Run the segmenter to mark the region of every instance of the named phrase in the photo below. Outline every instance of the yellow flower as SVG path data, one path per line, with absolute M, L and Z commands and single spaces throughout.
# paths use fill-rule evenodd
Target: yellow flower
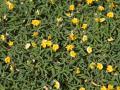
M 100 0 L 95 0 L 97 2 Z
M 101 70 L 103 69 L 103 65 L 101 63 L 97 63 L 97 67 L 100 71 Z
M 82 87 L 78 90 L 86 90 L 84 89 L 86 88 Z
M 113 3 L 112 2 L 109 6 L 109 8 L 114 9 L 112 8 L 116 8 L 114 7 L 118 6 Z
M 72 24 L 77 25 L 79 24 L 79 19 L 75 18 L 74 18 L 71 20 Z
M 60 87 L 60 83 L 56 80 L 54 80 L 53 83 L 54 84 L 53 87 L 57 89 L 61 88 Z
M 69 39 L 72 40 L 76 40 L 77 39 L 76 34 L 75 36 L 72 32 L 69 36 Z
M 41 24 L 41 20 L 32 20 L 32 24 L 33 26 L 37 26 Z
M 75 6 L 74 5 L 70 5 L 69 8 L 70 12 L 71 11 L 75 10 Z
M 79 74 L 80 72 L 80 68 L 77 67 L 75 71 L 76 74 Z
M 107 72 L 112 72 L 113 71 L 113 67 L 110 65 L 108 65 L 107 68 Z
M 118 86 L 117 85 L 116 90 L 120 90 L 120 86 Z
M 59 48 L 59 45 L 57 44 L 53 44 L 52 49 L 55 53 Z
M 87 4 L 90 4 L 88 5 L 93 4 L 93 1 L 95 0 L 86 0 Z
M 70 56 L 74 58 L 75 56 L 76 58 L 76 54 L 77 55 L 75 51 L 70 51 Z
M 43 39 L 41 45 L 44 49 L 45 48 L 47 47 L 47 40 Z
M 103 18 L 95 18 L 95 21 L 98 22 L 103 22 L 107 19 Z
M 6 3 L 8 7 L 9 10 L 13 10 L 14 8 L 14 4 L 9 1 L 6 2 Z
M 112 37 L 111 37 L 106 40 L 109 42 L 110 42 L 114 40 Z
M 9 41 L 8 44 L 10 47 L 14 45 L 14 42 L 13 41 Z
M 5 63 L 9 64 L 11 61 L 10 55 L 9 57 L 8 55 L 5 59 Z
M 63 21 L 63 19 L 64 18 L 60 17 L 56 19 L 58 20 L 57 21 L 58 23 Z
M 34 42 L 31 43 L 32 47 L 37 47 L 37 44 Z
M 114 88 L 114 86 L 110 84 L 108 84 L 108 89 L 106 90 L 113 90 Z
M 99 7 L 98 5 L 98 10 L 101 11 L 105 10 L 105 8 L 104 7 L 100 5 Z
M 86 42 L 88 39 L 87 35 L 83 35 L 82 40 L 84 42 Z
M 85 30 L 86 29 L 88 25 L 87 24 L 83 24 L 81 28 Z
M 70 44 L 66 46 L 67 51 L 69 51 L 73 50 L 75 46 L 71 44 Z
M 107 15 L 108 18 L 113 18 L 114 17 L 114 13 L 112 12 L 108 12 Z
M 96 65 L 97 64 L 93 62 L 91 63 L 90 63 L 89 67 L 90 69 L 94 69 Z
M 99 22 L 104 22 L 105 20 L 105 18 L 101 18 L 100 17 Z
M 92 53 L 92 47 L 88 46 L 87 49 L 87 51 L 89 54 Z
M 70 12 L 66 12 L 65 14 L 66 16 L 71 17 L 71 13 Z
M 96 23 L 97 22 L 100 22 L 100 18 L 95 18 Z
M 107 0 L 105 1 L 110 2 L 112 0 Z
M 46 45 L 49 47 L 53 46 L 52 45 L 52 41 L 48 40 L 47 39 Z
M 108 89 L 104 86 L 102 86 L 100 90 L 106 90 Z
M 3 41 L 7 40 L 6 39 L 5 35 L 0 35 L 0 39 Z
M 32 44 L 28 43 L 25 45 L 25 49 L 28 49 L 31 45 Z
M 37 32 L 33 32 L 33 35 L 31 36 L 36 37 L 40 34 Z

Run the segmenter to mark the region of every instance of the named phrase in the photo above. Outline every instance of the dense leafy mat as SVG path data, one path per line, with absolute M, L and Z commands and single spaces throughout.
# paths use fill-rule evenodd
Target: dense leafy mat
M 0 0 L 0 90 L 57 90 L 55 89 L 64 90 L 120 90 L 120 5 L 120 0 L 11 0 L 9 1 L 5 0 Z

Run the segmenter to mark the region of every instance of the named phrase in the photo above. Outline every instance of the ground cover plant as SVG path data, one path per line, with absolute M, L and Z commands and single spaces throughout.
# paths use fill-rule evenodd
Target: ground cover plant
M 0 90 L 120 90 L 120 0 L 0 0 Z

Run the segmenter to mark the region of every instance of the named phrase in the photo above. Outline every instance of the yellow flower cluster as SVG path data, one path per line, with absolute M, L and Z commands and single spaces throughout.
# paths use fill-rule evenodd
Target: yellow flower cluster
M 59 53 L 59 51 L 61 51 L 65 49 L 65 53 L 68 53 L 68 58 L 73 59 L 77 59 L 77 56 L 78 58 L 80 54 L 79 53 L 83 52 L 82 58 L 85 59 L 98 58 L 94 56 L 100 54 L 98 53 L 102 53 L 102 50 L 99 50 L 100 45 L 96 46 L 97 39 L 96 37 L 94 41 L 94 36 L 97 35 L 102 32 L 96 31 L 98 30 L 99 30 L 100 25 L 104 25 L 104 23 L 109 25 L 109 21 L 107 24 L 107 20 L 111 19 L 112 20 L 117 16 L 113 9 L 118 6 L 111 0 L 105 0 L 103 1 L 109 4 L 108 6 L 101 3 L 100 2 L 100 6 L 98 2 L 102 0 L 80 0 L 82 1 L 86 4 L 85 7 L 82 7 L 80 3 L 78 6 L 79 0 L 77 4 L 78 5 L 71 4 L 66 8 L 69 10 L 65 11 L 65 15 L 67 15 L 64 17 L 61 15 L 56 16 L 55 21 L 57 24 L 55 27 L 57 33 L 57 29 L 61 29 L 61 27 L 69 25 L 67 26 L 68 30 L 64 31 L 63 31 L 65 35 L 67 32 L 66 41 L 64 42 L 60 43 L 58 38 L 57 41 L 59 43 L 53 43 L 55 42 L 53 38 L 51 38 L 55 36 L 54 33 L 50 34 L 49 33 L 53 32 L 45 31 L 45 35 L 49 35 L 45 38 L 43 38 L 45 36 L 40 37 L 42 32 L 43 29 L 44 31 L 44 27 L 40 27 L 40 26 L 44 25 L 44 20 L 36 19 L 38 16 L 35 16 L 34 19 L 28 20 L 30 21 L 28 25 L 28 27 L 30 27 L 32 28 L 30 32 L 32 32 L 30 35 L 33 40 L 29 39 L 28 42 L 26 39 L 26 44 L 24 44 L 24 49 L 27 51 L 34 48 L 35 49 L 39 47 L 44 50 L 50 50 L 55 53 Z M 111 75 L 115 74 L 116 69 L 115 65 L 113 65 L 110 61 L 111 65 L 107 63 L 104 63 L 104 61 L 82 61 L 82 59 L 78 65 L 85 62 L 88 66 L 90 71 L 94 70 L 98 71 L 100 73 L 105 70 L 105 73 Z M 4 43 L 5 49 L 8 56 L 5 56 L 3 62 L 7 64 L 4 65 L 8 65 L 11 71 L 13 71 L 14 70 L 13 59 L 11 55 L 9 56 L 8 50 L 12 48 L 13 48 L 17 41 L 9 39 L 9 35 L 3 33 L 1 34 L 0 35 L 0 43 Z M 80 15 L 82 11 L 83 8 L 88 8 L 94 5 L 97 5 L 95 9 L 96 10 L 98 10 L 95 12 L 93 17 L 91 17 L 93 20 L 93 22 L 89 22 L 86 20 L 90 18 L 87 15 L 85 16 Z M 120 86 L 117 86 L 113 84 L 108 84 L 107 82 L 107 85 L 102 85 L 104 84 L 98 85 L 101 90 L 120 90 Z M 16 10 L 15 3 L 11 0 L 12 1 L 5 0 L 5 4 L 7 5 L 10 15 L 12 12 L 12 11 Z M 55 80 L 53 80 L 53 85 L 50 86 L 50 90 L 52 88 L 57 89 L 61 89 L 60 85 L 61 86 L 59 81 Z M 107 43 L 108 44 L 112 44 L 112 41 L 116 41 L 115 40 L 110 31 L 109 38 L 107 36 L 105 36 Z M 76 77 L 74 78 L 77 78 L 77 74 L 79 76 L 82 72 L 82 68 L 78 67 L 80 66 L 75 66 L 75 73 Z M 40 10 L 36 8 L 35 13 L 40 16 Z M 79 90 L 86 90 L 87 88 L 83 86 L 81 86 L 80 85 Z M 6 20 L 4 24 L 7 25 L 6 23 L 7 21 L 7 13 L 4 17 L 5 21 Z M 56 0 L 48 0 L 53 4 L 55 4 Z M 92 23 L 96 23 L 97 22 L 96 26 L 93 28 L 90 27 L 92 27 Z M 66 23 L 63 20 L 67 18 Z M 94 29 L 96 30 L 95 32 L 91 31 Z M 3 31 L 7 34 L 7 30 Z M 30 0 L 32 4 L 33 1 L 34 0 Z M 76 50 L 78 46 L 79 48 L 80 49 Z M 87 83 L 87 79 L 85 79 L 84 82 L 86 81 Z M 49 88 L 45 87 L 46 89 L 47 90 Z M 99 37 L 102 38 L 102 35 Z M 55 24 L 51 24 L 49 25 L 53 25 Z M 64 46 L 62 49 L 62 45 Z M 31 62 L 27 62 L 27 64 L 29 63 Z M 97 84 L 93 84 L 97 86 Z M 40 18 L 42 18 L 42 17 L 38 17 Z M 60 34 L 61 36 L 63 35 L 61 34 Z M 93 41 L 94 43 L 94 44 L 92 43 Z M 77 7 L 79 6 L 80 8 Z M 1 20 L 0 23 L 2 20 L 1 18 Z M 57 63 L 59 62 L 54 62 Z M 71 0 L 67 0 L 69 1 Z M 78 12 L 78 16 L 77 14 Z M 8 30 L 10 32 L 9 30 L 8 28 Z M 93 34 L 93 38 L 92 36 Z M 40 45 L 39 43 L 40 41 Z
M 44 49 L 45 48 L 48 47 L 46 46 L 51 47 L 52 43 L 50 40 L 47 40 L 43 39 L 41 45 Z
M 6 3 L 8 7 L 9 10 L 13 10 L 14 8 L 14 4 L 9 1 L 6 1 Z
M 97 64 L 93 62 L 91 63 L 90 63 L 89 67 L 92 69 L 96 68 L 95 67 L 99 70 L 102 70 L 103 68 L 103 64 L 101 63 L 97 63 Z M 114 70 L 112 65 L 107 65 L 106 70 L 106 72 L 110 73 L 114 71 Z
M 5 41 L 9 47 L 12 47 L 14 45 L 14 41 L 13 41 L 9 39 L 9 41 L 7 40 L 8 36 L 3 34 L 1 35 L 0 36 L 0 40 Z
M 95 18 L 95 21 L 98 22 L 103 22 L 107 19 L 103 18 Z
M 44 48 L 48 47 L 53 48 L 51 49 L 55 52 L 59 49 L 59 45 L 57 44 L 53 44 L 52 41 L 44 39 L 43 39 L 41 43 L 41 46 Z
M 67 51 L 70 52 L 70 56 L 72 57 L 76 57 L 77 54 L 76 53 L 73 49 L 75 48 L 75 46 L 71 44 L 70 44 L 66 46 Z
M 120 90 L 120 86 L 113 87 L 115 86 L 111 84 L 106 85 L 108 86 L 101 86 L 100 90 Z

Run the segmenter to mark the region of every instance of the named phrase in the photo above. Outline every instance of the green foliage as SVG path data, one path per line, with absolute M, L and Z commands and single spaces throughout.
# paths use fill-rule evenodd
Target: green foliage
M 85 0 L 30 0 L 12 0 L 15 6 L 13 10 L 8 10 L 7 6 L 3 0 L 0 0 L 0 35 L 8 33 L 7 40 L 5 41 L 0 40 L 0 90 L 43 90 L 44 86 L 52 87 L 51 82 L 56 79 L 60 84 L 60 90 L 79 90 L 80 87 L 84 87 L 88 90 L 99 90 L 102 85 L 108 85 L 109 83 L 115 86 L 120 85 L 120 29 L 119 25 L 120 25 L 120 0 L 114 0 L 114 3 L 118 5 L 115 9 L 108 9 L 111 2 L 107 2 L 104 0 L 100 0 L 92 5 L 87 5 Z M 57 52 L 52 52 L 51 48 L 47 48 L 43 49 L 41 45 L 42 40 L 47 38 L 49 34 L 52 36 L 52 42 L 59 44 L 60 48 Z M 66 50 L 65 46 L 69 44 L 75 44 L 75 50 L 77 54 L 77 58 L 72 58 Z M 89 68 L 90 62 L 102 63 L 104 68 L 101 71 L 96 68 L 92 70 Z M 65 14 L 68 10 L 70 4 L 75 4 L 75 10 L 72 17 L 67 17 Z M 33 19 L 41 20 L 42 22 L 41 26 L 34 27 L 31 23 Z M 80 20 L 80 24 L 77 26 L 71 24 L 71 18 L 76 17 Z M 33 46 L 26 50 L 25 47 L 26 44 L 34 41 L 37 43 L 37 47 L 33 48 Z M 73 41 L 69 40 L 68 37 L 72 30 L 77 36 L 77 39 Z M 105 17 L 105 21 L 101 23 L 97 23 L 94 19 L 97 17 Z M 13 61 L 9 64 L 5 64 L 4 60 L 6 56 L 10 56 Z M 106 72 L 107 65 L 112 65 L 115 70 L 111 73 Z M 115 15 L 113 18 L 107 18 L 106 15 L 108 11 L 113 11 Z M 85 43 L 81 43 L 81 39 L 84 34 L 88 36 L 88 41 Z M 105 11 L 101 12 L 97 10 L 98 5 L 104 5 Z M 86 49 L 89 45 L 93 48 L 93 52 L 90 54 L 87 53 Z M 34 31 L 40 32 L 38 38 L 31 37 Z M 87 30 L 82 30 L 81 27 L 84 22 L 88 24 Z M 14 41 L 14 46 L 10 47 L 7 44 L 9 40 Z M 57 18 L 62 16 L 63 21 L 57 25 Z M 80 67 L 80 74 L 75 74 L 75 68 Z M 112 42 L 108 42 L 107 39 L 111 37 L 114 39 Z M 100 86 L 94 86 L 91 82 L 93 81 Z M 11 64 L 13 67 L 13 71 L 10 70 Z M 53 88 L 50 90 L 54 90 Z M 6 18 L 3 17 L 6 16 Z

